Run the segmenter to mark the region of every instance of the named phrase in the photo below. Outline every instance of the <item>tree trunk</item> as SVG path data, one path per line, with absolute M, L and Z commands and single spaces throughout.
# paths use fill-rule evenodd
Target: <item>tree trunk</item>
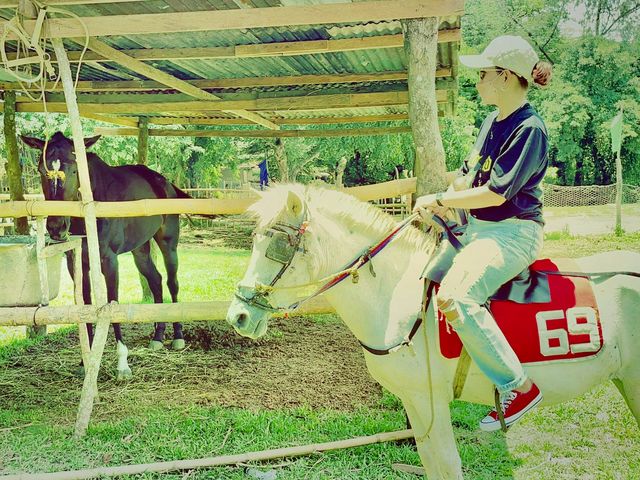
M 408 62 L 409 115 L 416 152 L 414 171 L 417 180 L 416 191 L 417 196 L 445 190 L 447 186 L 446 177 L 445 155 L 438 123 L 438 110 L 435 80 L 438 28 L 439 20 L 436 16 L 422 19 L 403 20 L 404 46 Z
M 284 140 L 280 138 L 276 138 L 275 143 L 275 154 L 276 160 L 278 164 L 280 175 L 280 182 L 283 183 L 290 181 L 288 161 L 284 143 Z
M 11 200 L 20 201 L 24 201 L 24 192 L 22 182 L 22 167 L 19 160 L 19 154 L 17 141 L 15 120 L 16 92 L 8 90 L 4 94 L 4 131 L 7 155 L 6 171 Z M 25 216 L 15 219 L 15 228 L 16 234 L 23 235 L 29 235 L 29 229 L 28 220 Z
M 347 158 L 348 157 L 344 156 L 339 160 L 337 167 L 336 168 L 336 175 L 335 182 L 336 186 L 341 188 L 344 186 L 343 183 L 343 177 L 344 173 L 347 163 Z

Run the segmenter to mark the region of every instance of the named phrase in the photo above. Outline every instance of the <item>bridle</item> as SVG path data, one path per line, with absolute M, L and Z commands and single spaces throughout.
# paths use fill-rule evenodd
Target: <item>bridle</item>
M 251 306 L 271 312 L 285 312 L 285 315 L 299 307 L 303 303 L 325 292 L 350 276 L 356 284 L 359 278 L 358 271 L 365 264 L 369 263 L 371 274 L 375 276 L 372 266 L 369 262 L 384 248 L 405 228 L 420 215 L 416 213 L 410 216 L 394 227 L 391 232 L 380 241 L 368 248 L 340 271 L 314 282 L 307 284 L 288 287 L 276 287 L 275 285 L 293 261 L 297 252 L 305 253 L 305 248 L 301 246 L 303 235 L 307 230 L 309 223 L 308 213 L 305 211 L 302 222 L 298 227 L 284 223 L 277 223 L 265 231 L 267 235 L 273 237 L 266 250 L 265 257 L 282 264 L 281 268 L 269 285 L 258 284 L 254 287 L 243 287 L 239 285 L 235 293 L 235 297 Z M 287 306 L 273 306 L 268 298 L 269 293 L 278 289 L 300 289 L 317 284 L 324 284 L 310 295 Z M 242 295 L 241 288 L 252 292 L 251 296 Z
M 304 247 L 301 246 L 303 236 L 308 226 L 307 215 L 305 211 L 304 219 L 299 226 L 296 226 L 280 222 L 276 223 L 266 230 L 265 234 L 272 238 L 265 253 L 265 257 L 282 265 L 280 269 L 269 285 L 256 284 L 256 286 L 251 288 L 238 286 L 234 296 L 249 305 L 271 312 L 286 311 L 293 309 L 295 304 L 288 307 L 281 307 L 273 306 L 268 298 L 269 293 L 274 290 L 275 285 L 289 267 L 293 261 L 297 252 L 305 252 Z M 251 291 L 252 295 L 248 297 L 242 294 L 241 288 Z

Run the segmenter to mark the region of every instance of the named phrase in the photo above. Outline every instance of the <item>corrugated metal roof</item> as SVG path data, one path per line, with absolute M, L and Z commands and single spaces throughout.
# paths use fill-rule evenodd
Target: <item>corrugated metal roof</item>
M 296 76 L 303 75 L 364 74 L 407 71 L 407 61 L 403 47 L 393 47 L 287 56 L 181 59 L 145 61 L 148 64 L 182 80 Z M 123 52 L 132 49 L 161 49 L 211 47 L 225 47 L 319 40 L 336 40 L 402 34 L 402 24 L 398 21 L 243 29 L 215 31 L 101 37 L 100 40 Z M 69 5 L 62 8 L 82 17 L 236 9 L 240 5 L 256 8 L 267 7 L 345 3 L 345 0 L 151 0 L 85 5 Z M 390 91 L 407 90 L 406 81 L 328 83 L 300 86 L 296 85 L 242 88 L 212 88 L 206 90 L 225 99 Z M 140 74 L 129 70 L 113 62 L 101 61 L 86 61 L 82 64 L 80 81 L 110 81 L 136 79 L 146 79 Z M 451 75 L 438 81 L 440 87 L 455 90 L 458 42 L 438 43 L 438 67 L 451 69 Z M 349 108 L 350 116 L 375 115 L 407 111 L 394 107 Z M 183 99 L 184 95 L 168 89 L 139 92 L 137 98 L 146 101 L 161 92 L 168 101 Z M 332 109 L 309 112 L 277 112 L 285 118 L 302 118 L 294 115 L 334 116 L 348 113 Z M 80 94 L 81 102 L 104 102 L 119 101 L 112 94 L 105 93 Z M 441 30 L 460 29 L 460 17 L 441 18 Z M 443 111 L 452 112 L 455 95 L 449 95 L 448 106 L 441 106 Z M 0 9 L 0 16 L 8 19 L 14 15 L 14 9 Z M 66 49 L 78 51 L 82 47 L 66 39 Z M 132 94 L 121 96 L 121 101 L 131 101 Z M 229 118 L 224 114 L 214 117 L 207 113 L 207 118 Z M 266 112 L 261 112 L 266 118 L 270 115 Z M 193 118 L 198 114 L 190 113 Z

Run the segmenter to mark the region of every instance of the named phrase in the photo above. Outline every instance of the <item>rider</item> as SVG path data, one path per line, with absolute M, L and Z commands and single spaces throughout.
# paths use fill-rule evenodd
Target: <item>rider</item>
M 480 71 L 476 86 L 483 103 L 498 107 L 483 122 L 474 150 L 453 179 L 453 190 L 418 197 L 414 210 L 424 218 L 430 218 L 429 210 L 441 215 L 447 208 L 470 209 L 466 231 L 460 238 L 463 248 L 459 253 L 446 241 L 425 272 L 426 277 L 440 283 L 437 299 L 438 307 L 461 339 L 471 358 L 495 385 L 501 397 L 506 425 L 512 424 L 543 399 L 540 390 L 526 375 L 520 362 L 484 304 L 500 287 L 530 265 L 541 251 L 543 239 L 542 192 L 539 186 L 547 169 L 548 141 L 544 122 L 527 101 L 527 92 L 530 85 L 546 86 L 551 77 L 551 64 L 541 61 L 531 46 L 519 36 L 501 36 L 493 40 L 480 55 L 460 56 L 460 63 Z M 481 430 L 492 431 L 501 428 L 495 408 L 480 423 Z

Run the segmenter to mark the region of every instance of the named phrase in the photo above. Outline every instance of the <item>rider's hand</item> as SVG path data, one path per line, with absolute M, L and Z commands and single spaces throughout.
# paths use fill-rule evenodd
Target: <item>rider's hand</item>
M 417 198 L 416 203 L 413 210 L 414 213 L 419 213 L 422 220 L 429 220 L 433 214 L 440 216 L 442 216 L 447 212 L 447 207 L 444 207 L 437 204 L 436 194 L 429 194 Z

